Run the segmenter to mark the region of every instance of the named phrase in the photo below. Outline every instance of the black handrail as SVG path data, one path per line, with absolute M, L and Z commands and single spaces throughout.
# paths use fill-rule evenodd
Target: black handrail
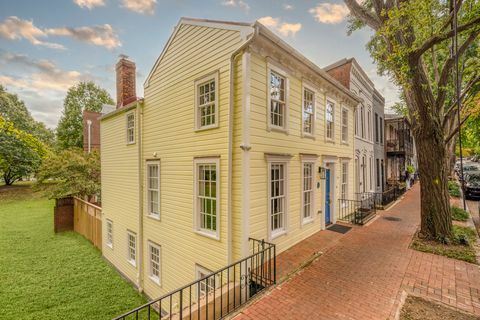
M 185 317 L 189 319 L 220 319 L 224 317 L 246 303 L 253 296 L 271 286 L 276 284 L 276 248 L 274 244 L 260 240 L 249 238 L 252 245 L 250 255 L 238 261 L 202 278 L 192 282 L 134 309 L 115 318 L 113 320 L 134 319 L 168 319 L 177 318 L 181 320 Z
M 343 199 L 339 199 L 339 210 L 338 220 L 354 224 L 358 224 L 362 225 L 367 222 L 370 217 L 376 214 L 376 197 L 372 194 L 367 195 L 362 199 L 357 200 Z

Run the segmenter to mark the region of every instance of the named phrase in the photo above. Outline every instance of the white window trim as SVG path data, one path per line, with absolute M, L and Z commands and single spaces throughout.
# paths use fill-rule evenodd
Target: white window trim
M 340 163 L 340 198 L 342 198 L 342 194 L 343 178 L 343 165 L 346 164 L 346 169 L 347 167 L 346 174 L 346 184 L 345 182 L 346 187 L 345 194 L 345 198 L 348 199 L 349 195 L 348 196 L 349 182 L 349 177 L 350 173 L 349 162 L 348 160 L 342 160 Z M 345 202 L 341 205 L 343 208 L 347 206 L 347 203 Z
M 306 156 L 302 156 L 301 163 L 301 207 L 300 211 L 301 225 L 309 224 L 315 220 L 316 216 L 316 183 L 315 179 L 316 175 L 316 161 L 317 157 Z M 304 172 L 303 168 L 304 164 L 312 164 L 312 189 L 311 210 L 311 214 L 309 218 L 305 218 L 303 215 L 304 195 L 303 185 L 304 181 Z
M 160 160 L 146 160 L 145 169 L 145 182 L 146 200 L 146 204 L 145 213 L 146 211 L 148 217 L 153 219 L 160 220 L 161 214 L 161 201 L 160 203 L 161 195 L 161 167 Z M 150 212 L 150 206 L 149 191 L 148 182 L 149 184 L 148 167 L 152 164 L 157 164 L 158 166 L 158 182 L 159 186 L 158 191 L 158 197 L 159 211 L 158 215 Z
M 325 108 L 324 112 L 325 122 L 325 140 L 328 142 L 335 142 L 335 127 L 336 119 L 335 115 L 337 104 L 336 100 L 331 98 L 327 96 L 325 102 Z M 333 115 L 332 128 L 332 137 L 328 137 L 327 132 L 327 115 L 326 117 L 327 110 L 327 106 L 328 102 L 329 102 L 333 104 L 333 112 L 332 117 Z
M 350 116 L 349 112 L 350 110 L 344 106 L 342 106 L 341 109 L 341 139 L 343 144 L 347 144 L 348 145 L 349 128 L 348 127 L 348 119 Z M 343 137 L 343 128 L 346 127 L 347 133 L 347 140 L 344 140 Z M 347 122 L 346 124 L 344 123 L 343 114 L 344 111 L 348 112 L 347 113 Z
M 216 240 L 220 240 L 221 217 L 220 206 L 221 197 L 220 192 L 220 183 L 221 179 L 220 172 L 220 157 L 207 157 L 205 158 L 195 158 L 193 167 L 194 185 L 194 199 L 193 197 L 194 205 L 194 230 L 197 234 L 211 238 Z M 199 210 L 197 198 L 198 190 L 198 166 L 201 164 L 207 164 L 209 163 L 214 163 L 216 166 L 216 176 L 217 180 L 216 185 L 216 199 L 217 197 L 216 206 L 216 232 L 214 232 L 200 228 Z
M 113 249 L 113 221 L 109 219 L 106 219 L 107 226 L 106 231 L 106 240 L 105 242 L 107 247 Z M 110 231 L 111 242 L 108 241 L 109 239 L 108 225 L 110 225 L 111 233 Z
M 313 86 L 310 86 L 310 85 L 306 83 L 302 83 L 302 90 L 301 95 L 302 93 L 301 118 L 301 131 L 302 137 L 311 138 L 315 139 L 316 127 L 316 109 L 317 93 Z M 304 123 L 303 119 L 304 107 L 305 98 L 304 97 L 304 91 L 306 90 L 311 91 L 313 94 L 313 110 L 312 119 L 312 132 L 310 133 L 304 131 Z
M 149 269 L 149 277 L 151 281 L 161 286 L 162 272 L 162 251 L 161 246 L 151 241 L 148 241 Z M 152 248 L 158 249 L 159 253 L 159 276 L 157 277 L 154 276 L 152 270 L 151 249 Z
M 127 230 L 127 260 L 132 266 L 136 267 L 137 255 L 137 251 L 138 246 L 137 241 L 137 234 L 129 230 Z M 130 253 L 130 248 L 129 237 L 130 235 L 134 237 L 135 241 L 135 260 L 131 260 Z
M 289 124 L 289 81 L 288 74 L 286 71 L 275 64 L 268 62 L 267 65 L 267 82 L 266 80 L 267 88 L 267 111 L 266 109 L 267 115 L 267 131 L 275 131 L 282 132 L 288 134 Z M 283 127 L 277 126 L 271 124 L 271 105 L 270 84 L 270 80 L 271 72 L 276 73 L 285 78 L 285 106 L 284 125 Z
M 207 75 L 194 81 L 194 109 L 195 107 L 194 114 L 194 125 L 195 131 L 201 131 L 219 127 L 219 71 L 215 71 Z M 199 109 L 199 102 L 198 95 L 199 97 L 198 87 L 202 84 L 212 80 L 216 81 L 215 82 L 215 123 L 210 125 L 204 126 L 200 126 Z
M 204 267 L 199 264 L 195 264 L 195 279 L 198 280 L 202 279 L 203 277 L 200 276 L 200 272 L 201 273 L 205 275 L 205 277 L 210 275 L 214 273 L 214 272 Z M 220 282 L 218 278 L 218 275 L 216 275 L 215 278 L 215 289 L 221 288 L 220 287 Z M 205 294 L 205 292 L 201 293 L 204 294 Z M 211 277 L 208 279 L 212 279 Z
M 126 113 L 126 135 L 126 141 L 127 145 L 130 145 L 135 144 L 136 140 L 135 134 L 136 128 L 136 116 L 135 111 L 131 111 Z M 129 141 L 129 137 L 128 132 L 129 131 L 128 124 L 128 119 L 130 115 L 133 115 L 134 124 L 133 125 L 133 141 Z
M 267 165 L 267 208 L 268 212 L 267 216 L 268 222 L 267 224 L 268 228 L 268 239 L 272 240 L 281 236 L 288 234 L 288 229 L 289 225 L 288 221 L 289 195 L 289 163 L 291 156 L 287 155 L 278 155 L 272 154 L 270 155 L 266 155 Z M 284 174 L 285 209 L 284 210 L 284 225 L 283 229 L 272 231 L 271 226 L 271 201 L 270 197 L 271 193 L 271 164 L 284 164 L 285 171 Z

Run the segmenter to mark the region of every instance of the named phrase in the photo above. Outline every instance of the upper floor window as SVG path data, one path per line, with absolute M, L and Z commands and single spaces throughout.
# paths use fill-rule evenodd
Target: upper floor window
M 378 144 L 379 140 L 379 118 L 377 113 L 375 113 L 375 140 Z
M 384 122 L 382 117 L 380 117 L 380 143 L 383 144 L 384 134 Z
M 314 126 L 315 94 L 312 90 L 304 89 L 303 94 L 303 113 L 302 117 L 303 125 L 303 133 L 309 135 L 313 135 L 314 131 L 312 130 L 314 130 L 313 126 Z
M 148 161 L 147 164 L 147 194 L 148 214 L 156 218 L 160 218 L 160 163 L 157 161 Z
M 342 110 L 342 134 L 341 136 L 342 142 L 347 143 L 348 141 L 348 110 L 344 108 Z
M 365 132 L 364 113 L 364 108 L 363 105 L 360 109 L 360 123 L 361 137 L 364 138 L 365 138 Z
M 214 74 L 196 81 L 195 86 L 196 98 L 195 96 L 196 109 L 195 113 L 196 129 L 205 129 L 218 127 L 218 73 Z
M 219 174 L 219 159 L 212 159 L 207 158 L 196 160 L 195 164 L 196 178 L 195 176 L 196 198 L 195 208 L 197 223 L 197 229 L 201 232 L 217 238 L 219 234 L 218 225 L 219 221 L 218 217 L 219 207 Z
M 368 140 L 372 140 L 372 127 L 371 122 L 372 118 L 371 116 L 371 112 L 372 111 L 368 110 L 367 115 L 367 129 L 368 127 L 367 134 L 368 135 L 367 138 Z
M 334 137 L 334 103 L 328 100 L 327 99 L 326 108 L 326 135 L 327 139 L 333 139 Z
M 286 78 L 278 73 L 271 71 L 270 74 L 270 120 L 269 125 L 274 128 L 286 129 Z
M 127 144 L 131 144 L 135 143 L 135 113 L 133 112 L 129 113 L 128 113 L 126 117 L 127 117 Z

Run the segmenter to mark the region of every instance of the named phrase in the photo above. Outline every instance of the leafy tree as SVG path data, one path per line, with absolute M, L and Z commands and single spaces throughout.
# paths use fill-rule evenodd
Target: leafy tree
M 369 26 L 374 32 L 367 47 L 377 64 L 379 73 L 387 74 L 401 87 L 416 143 L 421 184 L 421 237 L 448 242 L 452 240 L 452 224 L 447 185 L 448 167 L 451 152 L 449 145 L 457 133 L 459 124 L 455 117 L 458 106 L 454 98 L 452 70 L 454 70 L 455 58 L 450 55 L 449 48 L 453 35 L 453 0 L 364 0 L 361 4 L 354 0 L 344 0 L 351 13 L 350 31 Z M 459 43 L 458 57 L 463 65 L 473 64 L 461 75 L 463 83 L 468 82 L 461 96 L 468 95 L 472 87 L 479 79 L 474 70 L 478 70 L 478 61 L 465 58 L 471 56 L 480 31 L 480 2 L 473 0 L 456 0 L 459 8 L 458 19 Z M 470 111 L 462 107 L 462 123 L 468 119 Z
M 80 83 L 70 88 L 67 93 L 64 103 L 64 109 L 57 128 L 57 138 L 60 149 L 67 149 L 73 147 L 81 148 L 83 143 L 82 114 L 84 110 L 100 112 L 103 104 L 115 104 L 107 91 L 94 84 L 93 82 L 80 82 Z
M 7 92 L 5 88 L 0 85 L 0 115 L 7 121 L 11 122 L 15 128 L 31 134 L 39 139 L 48 146 L 53 146 L 55 138 L 54 132 L 46 127 L 44 123 L 35 121 L 28 110 L 23 101 L 19 99 L 17 95 Z
M 42 142 L 32 135 L 14 127 L 12 123 L 7 121 L 2 117 L 0 115 L 0 172 L 6 185 L 10 185 L 21 178 L 34 173 L 41 163 L 43 157 L 47 154 L 47 150 Z
M 82 197 L 96 195 L 100 194 L 100 157 L 98 152 L 85 153 L 82 149 L 75 148 L 63 150 L 57 153 L 51 153 L 43 162 L 37 173 L 37 188 L 44 189 L 50 198 L 60 198 L 73 195 Z

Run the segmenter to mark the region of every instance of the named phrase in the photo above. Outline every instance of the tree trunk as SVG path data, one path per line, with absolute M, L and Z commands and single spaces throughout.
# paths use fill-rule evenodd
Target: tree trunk
M 422 125 L 414 128 L 413 132 L 416 140 L 416 144 L 420 177 L 421 195 L 421 225 L 420 236 L 424 238 L 445 242 L 451 241 L 452 236 L 452 224 L 448 188 L 448 149 L 443 140 L 443 134 L 434 134 L 442 132 L 441 127 L 435 128 L 437 121 L 429 121 L 429 124 L 422 120 Z

